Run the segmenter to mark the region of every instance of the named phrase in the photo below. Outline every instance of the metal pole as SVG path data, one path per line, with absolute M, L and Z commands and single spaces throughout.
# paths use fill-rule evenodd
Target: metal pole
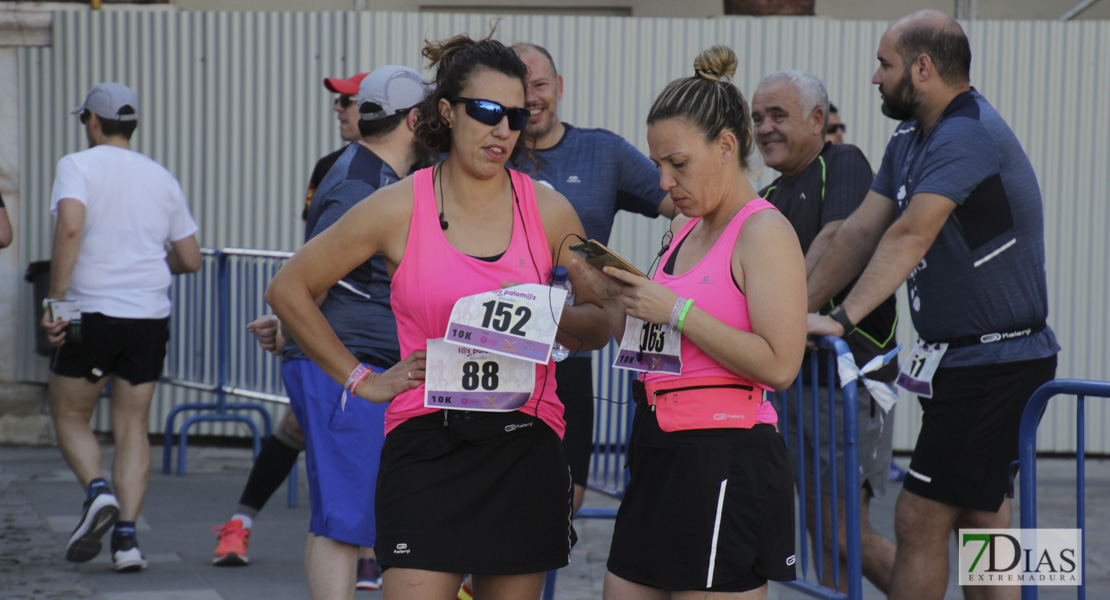
M 1077 16 L 1088 8 L 1097 3 L 1100 0 L 1081 0 L 1071 8 L 1055 19 L 1058 21 L 1067 21 L 1072 19 Z

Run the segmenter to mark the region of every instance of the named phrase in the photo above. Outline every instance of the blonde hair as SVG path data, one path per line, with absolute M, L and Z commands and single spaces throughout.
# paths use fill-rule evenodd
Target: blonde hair
M 737 139 L 739 160 L 742 167 L 749 168 L 749 162 L 753 149 L 753 135 L 749 105 L 741 92 L 731 81 L 738 65 L 738 60 L 734 52 L 727 46 L 718 44 L 700 52 L 694 61 L 694 75 L 672 81 L 666 86 L 653 103 L 647 118 L 648 125 L 668 119 L 685 118 L 703 134 L 707 142 L 713 141 L 725 130 L 731 131 Z

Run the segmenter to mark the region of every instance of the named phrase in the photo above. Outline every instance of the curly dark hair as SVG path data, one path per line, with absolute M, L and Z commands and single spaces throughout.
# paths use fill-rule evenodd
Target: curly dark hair
M 450 151 L 452 137 L 450 128 L 438 110 L 440 99 L 459 96 L 473 74 L 480 69 L 488 69 L 519 80 L 525 89 L 528 75 L 528 68 L 513 50 L 492 38 L 496 25 L 485 38 L 476 41 L 465 34 L 459 34 L 448 39 L 434 42 L 426 40 L 422 55 L 429 60 L 429 68 L 435 67 L 434 90 L 419 104 L 419 114 L 414 133 L 417 141 L 433 152 L 442 153 Z M 514 164 L 521 151 L 531 157 L 532 138 L 522 130 L 510 156 Z

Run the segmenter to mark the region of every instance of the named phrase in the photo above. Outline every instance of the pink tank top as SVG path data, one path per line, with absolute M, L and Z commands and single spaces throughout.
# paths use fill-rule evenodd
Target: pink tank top
M 414 200 L 409 234 L 402 259 L 393 276 L 391 301 L 397 321 L 401 357 L 427 347 L 427 340 L 444 337 L 453 306 L 460 297 L 500 289 L 502 281 L 545 284 L 552 269 L 551 252 L 538 211 L 532 179 L 518 172 L 509 170 L 515 192 L 513 229 L 509 247 L 499 259 L 491 262 L 463 254 L 451 245 L 441 228 L 433 185 L 433 167 L 413 173 Z M 563 405 L 557 400 L 554 363 L 536 366 L 536 382 L 533 397 L 518 411 L 538 416 L 562 438 L 564 430 Z M 424 405 L 424 386 L 399 394 L 388 406 L 385 421 L 386 434 L 406 419 L 438 411 Z
M 740 292 L 733 280 L 731 259 L 741 228 L 749 216 L 762 210 L 778 210 L 761 197 L 747 203 L 733 218 L 709 252 L 697 265 L 681 275 L 667 275 L 660 266 L 656 271 L 652 279 L 684 297 L 694 299 L 697 307 L 728 325 L 743 331 L 752 331 L 746 296 Z M 719 364 L 684 336 L 681 340 L 682 374 L 677 376 L 670 374 L 650 373 L 645 376 L 645 381 L 655 383 L 686 378 L 711 376 L 735 378 L 739 377 Z M 701 219 L 696 217 L 685 224 L 675 237 L 676 242 L 662 255 L 660 264 L 665 266 L 684 239 Z M 756 424 L 777 424 L 777 414 L 770 402 L 764 402 L 759 406 L 756 416 Z M 752 381 L 754 385 L 766 390 L 773 389 L 761 383 Z

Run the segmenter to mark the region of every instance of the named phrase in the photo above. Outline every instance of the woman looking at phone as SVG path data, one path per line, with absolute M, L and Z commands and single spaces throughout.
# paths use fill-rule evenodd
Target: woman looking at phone
M 792 225 L 755 191 L 747 178 L 753 137 L 749 107 L 739 90 L 729 82 L 738 60 L 726 46 L 714 46 L 698 55 L 693 76 L 671 82 L 656 99 L 647 118 L 650 156 L 660 169 L 660 182 L 682 214 L 673 221 L 674 236 L 652 281 L 609 266 L 600 272 L 576 260 L 575 268 L 602 302 L 614 333 L 621 340 L 626 328 L 647 328 L 680 337 L 681 374 L 649 372 L 636 387 L 637 405 L 629 451 L 630 480 L 617 517 L 605 583 L 605 598 L 610 600 L 684 598 L 716 591 L 729 598 L 766 598 L 768 580 L 794 580 L 793 479 L 783 439 L 776 430 L 777 415 L 762 390 L 787 388 L 799 370 L 805 345 L 806 289 L 803 256 Z
M 448 153 L 444 162 L 372 194 L 325 232 L 304 246 L 278 273 L 266 295 L 269 302 L 309 357 L 358 397 L 374 402 L 390 402 L 376 497 L 379 561 L 383 565 L 384 598 L 454 599 L 465 572 L 473 574 L 474 593 L 484 599 L 539 598 L 546 571 L 567 565 L 572 540 L 570 475 L 561 447 L 563 408 L 555 395 L 554 364 L 525 363 L 524 381 L 535 380 L 534 391 L 525 405 L 512 412 L 441 410 L 425 405 L 424 373 L 441 369 L 426 352 L 428 342 L 444 337 L 452 307 L 459 298 L 498 289 L 513 282 L 546 284 L 556 257 L 568 266 L 572 255 L 563 245 L 584 232 L 572 207 L 562 196 L 505 167 L 508 160 L 526 147 L 522 136 L 529 112 L 524 108 L 527 68 L 512 50 L 489 38 L 476 41 L 463 35 L 427 44 L 423 53 L 435 69 L 436 90 L 423 101 L 414 134 L 431 152 Z M 358 361 L 340 345 L 311 300 L 353 268 L 379 252 L 384 256 L 392 279 L 392 295 L 403 362 L 379 376 L 362 380 Z M 563 312 L 558 340 L 572 348 L 595 349 L 609 341 L 604 314 L 587 289 Z

